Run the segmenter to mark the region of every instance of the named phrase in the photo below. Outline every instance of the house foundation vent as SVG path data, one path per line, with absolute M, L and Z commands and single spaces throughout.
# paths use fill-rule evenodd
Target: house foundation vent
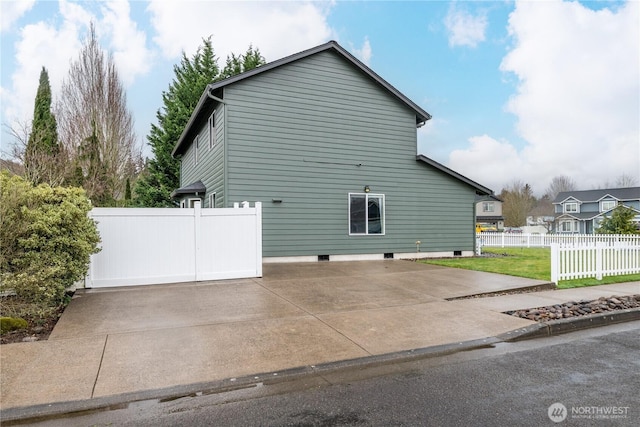
M 453 255 L 456 256 L 462 256 L 462 252 L 461 250 L 457 250 L 453 252 Z
M 330 256 L 328 255 L 318 255 L 318 261 L 328 261 L 330 260 Z
M 392 253 L 384 253 L 384 259 L 392 259 L 394 258 L 394 254 Z

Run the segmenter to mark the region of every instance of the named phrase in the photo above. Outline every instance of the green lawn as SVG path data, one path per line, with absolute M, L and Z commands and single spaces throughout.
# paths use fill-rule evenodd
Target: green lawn
M 483 253 L 488 254 L 506 255 L 507 256 L 493 257 L 452 258 L 420 260 L 420 262 L 450 267 L 497 273 L 542 280 L 551 280 L 550 253 L 550 248 L 501 248 L 487 247 L 483 249 Z M 600 281 L 588 278 L 568 281 L 562 281 L 558 284 L 558 288 L 570 288 L 634 281 L 640 281 L 640 274 L 633 275 L 607 276 Z

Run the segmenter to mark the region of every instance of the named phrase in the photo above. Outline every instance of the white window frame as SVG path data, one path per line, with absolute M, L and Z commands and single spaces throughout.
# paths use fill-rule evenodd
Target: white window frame
M 601 207 L 600 211 L 602 212 L 606 212 L 610 210 L 615 208 L 617 205 L 617 201 L 615 200 L 604 200 L 600 202 L 600 207 Z M 611 205 L 611 207 L 606 208 L 605 205 Z
M 563 220 L 559 222 L 559 232 L 566 233 L 570 233 L 577 232 L 578 230 L 578 222 L 574 220 Z M 565 229 L 565 225 L 567 225 L 568 223 L 568 229 Z
M 216 137 L 215 116 L 216 112 L 214 111 L 211 115 L 208 120 L 209 134 L 209 148 L 212 149 L 215 145 L 216 141 Z
M 202 200 L 199 198 L 185 198 L 187 199 L 182 199 L 180 203 L 180 208 L 194 208 L 195 202 L 200 201 Z
M 579 204 L 576 202 L 566 202 L 568 203 L 564 203 L 564 213 L 579 213 Z M 569 209 L 570 206 L 575 207 L 575 209 Z
M 348 193 L 348 230 L 350 236 L 383 236 L 386 232 L 386 216 L 385 211 L 386 209 L 385 194 L 357 193 Z M 353 196 L 365 197 L 365 204 L 366 208 L 365 213 L 365 231 L 357 233 L 350 231 L 352 230 L 351 217 L 351 200 Z M 368 211 L 369 199 L 378 199 L 382 205 L 380 214 L 381 218 L 380 222 L 381 228 L 381 233 L 369 233 L 369 224 Z
M 216 199 L 216 194 L 217 193 L 213 192 L 209 194 L 208 198 L 209 208 L 214 208 L 217 206 L 215 205 Z
M 199 135 L 196 135 L 196 136 L 193 143 L 194 147 L 194 165 L 198 165 L 198 158 L 199 140 Z
M 495 212 L 495 206 L 494 202 L 482 202 L 482 212 Z

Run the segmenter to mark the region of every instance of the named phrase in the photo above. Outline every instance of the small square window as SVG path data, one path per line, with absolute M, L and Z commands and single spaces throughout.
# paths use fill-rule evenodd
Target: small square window
M 494 202 L 483 202 L 482 208 L 483 210 L 483 212 L 494 212 L 495 209 Z
M 606 212 L 616 207 L 617 203 L 615 200 L 606 200 L 601 202 L 601 212 Z
M 572 202 L 570 203 L 565 203 L 564 206 L 564 212 L 567 213 L 578 213 L 578 203 Z

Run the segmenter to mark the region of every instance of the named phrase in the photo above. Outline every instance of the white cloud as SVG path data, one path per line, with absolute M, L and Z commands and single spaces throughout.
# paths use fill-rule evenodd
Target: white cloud
M 88 10 L 91 4 L 85 4 L 86 8 L 80 4 L 62 0 L 58 4 L 59 16 L 55 19 L 33 23 L 21 28 L 15 47 L 15 58 L 16 68 L 11 77 L 11 87 L 2 87 L 2 109 L 9 125 L 30 121 L 33 113 L 33 103 L 37 89 L 39 74 L 43 66 L 47 68 L 55 100 L 67 75 L 70 61 L 76 58 L 81 47 L 81 42 L 91 21 L 95 22 L 98 36 L 106 50 L 112 52 L 122 80 L 125 85 L 129 85 L 141 74 L 147 73 L 152 65 L 152 55 L 146 48 L 146 36 L 130 18 L 129 2 L 115 1 L 100 3 L 99 14 L 97 15 Z
M 369 67 L 372 55 L 372 49 L 368 37 L 365 37 L 362 47 L 359 49 L 352 47 L 352 50 L 355 56 L 365 64 Z
M 499 193 L 501 188 L 515 179 L 519 179 L 526 172 L 529 167 L 515 147 L 507 142 L 500 142 L 486 135 L 469 137 L 470 146 L 466 150 L 454 150 L 449 157 L 449 163 L 450 167 L 471 179 L 484 185 Z
M 160 0 L 152 0 L 146 10 L 151 13 L 151 21 L 156 33 L 154 40 L 161 49 L 164 56 L 169 59 L 175 59 L 184 50 L 190 57 L 201 44 L 203 39 L 211 35 L 216 54 L 222 64 L 229 53 L 243 53 L 251 43 L 258 48 L 268 62 L 328 41 L 333 35 L 326 19 L 331 7 L 331 3 L 305 2 L 172 2 Z
M 146 48 L 146 33 L 137 29 L 137 23 L 132 20 L 130 16 L 130 7 L 128 2 L 124 1 L 108 1 L 102 9 L 103 18 L 100 23 L 108 34 L 110 44 L 109 46 L 120 75 L 125 86 L 131 85 L 137 76 L 146 74 L 151 69 L 152 63 L 152 52 Z
M 463 46 L 476 47 L 481 42 L 485 40 L 485 32 L 488 24 L 486 16 L 482 14 L 475 16 L 464 10 L 458 9 L 455 2 L 451 4 L 444 21 L 448 34 L 449 45 L 452 47 L 457 46 Z
M 4 32 L 9 30 L 15 21 L 16 21 L 23 15 L 32 8 L 35 3 L 35 0 L 22 0 L 18 1 L 15 0 L 11 1 L 4 1 L 0 2 L 0 32 Z
M 453 152 L 450 157 L 450 166 L 477 179 L 481 183 L 499 182 L 498 188 L 516 178 L 531 183 L 536 193 L 542 193 L 553 176 L 568 175 L 584 189 L 593 188 L 624 173 L 640 177 L 640 65 L 639 3 L 631 1 L 614 11 L 609 9 L 591 10 L 575 2 L 537 2 L 523 1 L 518 3 L 510 16 L 508 28 L 515 44 L 502 61 L 501 70 L 515 74 L 518 79 L 517 91 L 505 107 L 517 117 L 517 131 L 527 145 L 517 153 L 507 144 L 496 145 L 490 137 L 470 138 L 471 145 L 467 150 Z M 496 173 L 504 180 L 496 182 Z
M 20 30 L 20 37 L 15 47 L 15 54 L 16 69 L 11 78 L 11 88 L 3 88 L 3 109 L 10 123 L 17 121 L 21 123 L 30 120 L 33 113 L 33 106 L 40 72 L 43 66 L 48 70 L 53 94 L 59 93 L 62 81 L 68 71 L 69 59 L 76 54 L 80 46 L 78 34 L 80 30 L 77 23 L 78 11 L 73 7 L 70 11 L 66 9 L 62 13 L 70 12 L 63 25 L 57 28 L 44 22 L 26 25 Z

